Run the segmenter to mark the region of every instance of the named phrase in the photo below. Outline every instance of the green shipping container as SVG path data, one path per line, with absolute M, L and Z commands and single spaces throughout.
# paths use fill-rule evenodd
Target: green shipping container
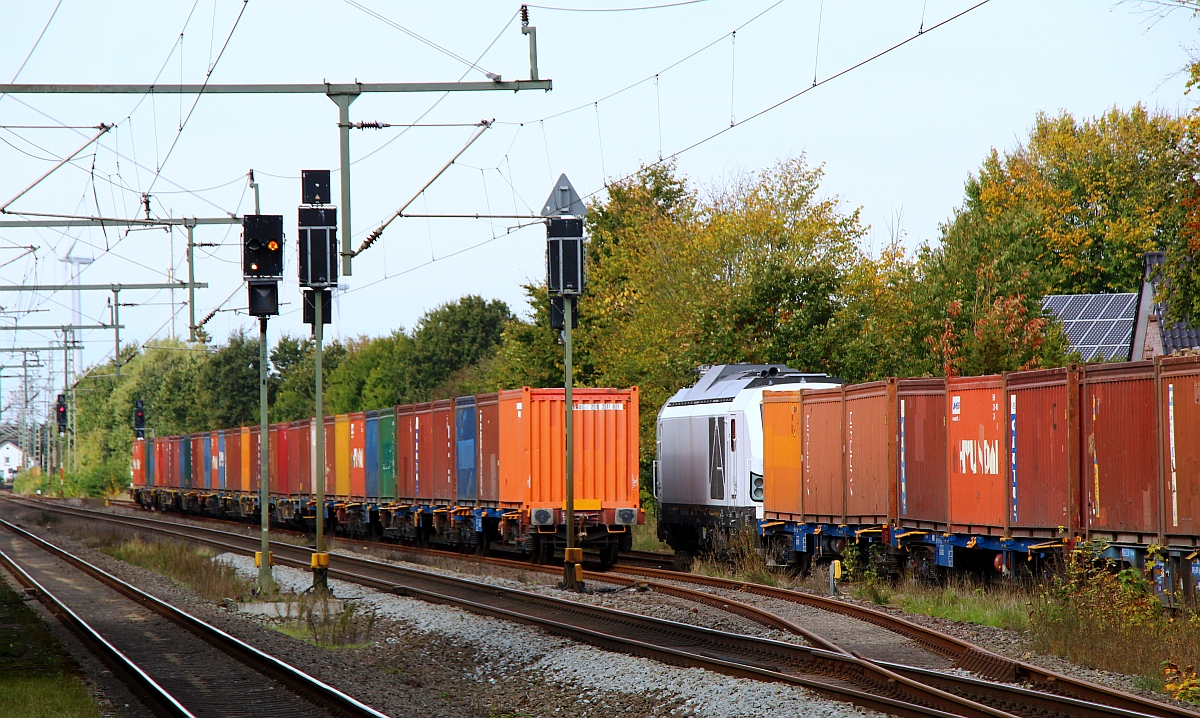
M 394 408 L 388 408 L 379 411 L 380 493 L 380 499 L 394 499 L 396 495 L 396 463 L 395 459 L 396 435 L 395 412 Z

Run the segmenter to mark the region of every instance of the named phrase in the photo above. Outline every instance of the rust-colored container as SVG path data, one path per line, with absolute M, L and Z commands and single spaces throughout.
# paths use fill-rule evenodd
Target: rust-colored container
M 481 505 L 493 507 L 498 506 L 500 499 L 500 444 L 499 421 L 499 396 L 495 393 L 477 395 L 476 400 L 477 423 L 476 446 L 477 455 L 476 464 L 478 475 L 478 497 Z
M 897 524 L 909 528 L 943 530 L 947 527 L 949 507 L 947 461 L 946 380 L 939 379 L 901 379 L 896 382 L 898 433 L 895 438 L 897 458 Z
M 288 477 L 289 494 L 310 496 L 316 492 L 313 483 L 313 461 L 311 451 L 311 445 L 313 430 L 313 421 L 309 419 L 288 423 Z
M 349 450 L 349 495 L 358 498 L 363 498 L 367 497 L 366 486 L 366 462 L 365 441 L 366 437 L 365 420 L 365 413 L 359 412 L 348 415 L 349 434 L 348 438 Z
M 246 483 L 247 489 L 257 495 L 261 487 L 261 448 L 260 437 L 261 429 L 258 425 L 247 429 L 244 435 L 244 445 L 249 447 L 244 459 L 244 465 L 248 472 Z
M 1078 409 L 1078 368 L 1073 367 L 1012 373 L 1006 376 L 1006 402 L 1008 429 L 1007 457 L 1009 527 L 1011 535 L 1021 537 L 1058 537 L 1063 534 L 1072 535 L 1081 530 L 1080 461 L 1080 433 L 1082 429 Z
M 225 430 L 225 488 L 229 491 L 242 491 L 242 434 L 239 428 Z
M 1162 446 L 1163 484 L 1163 515 L 1167 542 L 1173 545 L 1200 546 L 1200 356 L 1162 357 L 1159 367 L 1159 393 Z
M 1160 533 L 1159 440 L 1156 423 L 1159 405 L 1156 401 L 1154 363 L 1150 361 L 1087 365 L 1082 369 L 1080 410 L 1083 420 L 1083 473 L 1087 499 L 1085 509 L 1089 535 L 1120 541 L 1140 543 L 1156 540 Z
M 1007 419 L 1004 407 L 1004 381 L 1002 376 L 991 375 L 978 377 L 954 377 L 947 380 L 948 458 L 950 493 L 950 530 L 968 533 L 1003 534 L 1008 523 L 1007 474 L 1004 455 L 1007 449 L 1006 429 Z
M 191 445 L 190 455 L 192 488 L 199 489 L 207 489 L 207 477 L 204 471 L 204 434 L 191 434 L 189 440 Z
M 142 487 L 147 485 L 146 478 L 146 443 L 145 439 L 135 439 L 132 444 L 131 471 L 131 481 L 134 487 Z
M 804 520 L 817 523 L 844 523 L 845 511 L 843 473 L 842 424 L 843 418 L 843 389 L 837 388 L 805 392 L 801 404 L 801 459 Z
M 326 498 L 333 498 L 337 495 L 336 474 L 337 452 L 336 429 L 336 417 L 332 415 L 324 416 L 323 427 L 323 463 L 324 491 Z
M 283 493 L 285 487 L 281 486 L 279 469 L 280 453 L 280 443 L 286 441 L 286 427 L 281 431 L 279 425 L 273 424 L 268 426 L 268 493 L 273 494 Z M 281 455 L 286 463 L 286 447 Z
M 396 455 L 395 459 L 396 485 L 396 499 L 402 503 L 414 503 L 417 498 L 416 426 L 415 405 L 395 406 L 396 426 Z
M 799 521 L 803 519 L 802 469 L 801 460 L 802 391 L 771 391 L 763 392 L 764 470 L 764 516 L 769 519 L 792 521 Z
M 168 487 L 169 474 L 167 470 L 167 462 L 168 452 L 167 445 L 169 442 L 164 438 L 154 440 L 152 449 L 154 454 L 153 467 L 154 486 L 163 487 Z
M 416 438 L 415 459 L 417 478 L 417 496 L 421 503 L 444 505 L 451 504 L 455 501 L 456 479 L 454 473 L 454 400 L 442 400 L 414 405 L 414 433 Z
M 208 448 L 210 452 L 210 461 L 209 468 L 210 470 L 209 485 L 211 489 L 216 490 L 223 489 L 223 469 L 222 465 L 223 457 L 223 438 L 221 432 L 217 431 L 211 431 Z
M 573 392 L 575 509 L 585 511 L 604 511 L 612 508 L 639 508 L 638 391 L 636 387 L 627 390 L 609 389 L 578 389 Z M 562 389 L 525 389 L 500 392 L 501 491 L 500 499 L 503 506 L 524 502 L 524 508 L 565 508 L 565 460 L 564 393 Z
M 896 460 L 894 434 L 896 423 L 892 417 L 895 398 L 895 382 L 878 381 L 869 383 L 844 387 L 843 413 L 843 429 L 845 484 L 845 523 L 857 525 L 884 524 L 896 513 Z

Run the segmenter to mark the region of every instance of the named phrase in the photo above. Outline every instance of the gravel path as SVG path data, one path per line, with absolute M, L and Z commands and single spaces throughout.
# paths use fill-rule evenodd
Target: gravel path
M 47 528 L 34 526 L 38 513 L 4 508 L 3 514 L 20 513 L 24 526 L 144 589 L 285 660 L 392 716 L 444 716 L 455 718 L 518 718 L 584 716 L 691 716 L 719 718 L 771 715 L 814 716 L 833 718 L 880 715 L 845 704 L 829 701 L 798 688 L 731 678 L 698 669 L 682 669 L 570 642 L 535 629 L 331 580 L 335 593 L 376 611 L 380 618 L 369 646 L 331 650 L 311 646 L 266 627 L 267 619 L 249 617 L 199 598 L 191 591 L 159 575 L 89 549 L 71 536 L 87 525 L 74 520 L 53 523 Z M 276 581 L 302 589 L 311 584 L 311 573 L 276 566 Z M 251 558 L 226 557 L 241 569 L 254 575 Z M 601 596 L 599 600 L 644 600 L 624 593 Z M 138 715 L 137 710 L 120 710 L 120 715 Z

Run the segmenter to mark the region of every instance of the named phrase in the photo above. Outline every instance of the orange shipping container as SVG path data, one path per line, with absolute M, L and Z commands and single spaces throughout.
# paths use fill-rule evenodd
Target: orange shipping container
M 337 496 L 336 475 L 337 449 L 336 432 L 336 420 L 334 415 L 324 416 L 323 427 L 323 464 L 324 490 L 326 498 L 331 498 Z
M 134 487 L 146 486 L 146 443 L 144 439 L 135 439 L 133 443 L 131 469 L 132 475 L 131 479 Z
M 417 499 L 417 473 L 415 452 L 416 442 L 416 422 L 413 404 L 395 407 L 396 419 L 396 497 L 399 501 L 411 503 Z
M 845 522 L 851 524 L 883 524 L 896 514 L 895 443 L 891 438 L 896 426 L 895 419 L 888 420 L 895 412 L 895 381 L 881 381 L 845 387 L 844 394 L 843 440 L 845 448 Z
M 304 495 L 311 495 L 316 492 L 313 483 L 313 461 L 311 453 L 311 443 L 313 431 L 313 421 L 309 419 L 288 423 L 288 470 L 291 475 L 288 481 L 292 493 Z
M 838 388 L 806 392 L 802 400 L 801 455 L 804 517 L 806 521 L 820 523 L 844 523 L 845 511 L 843 482 L 842 409 L 843 390 Z
M 801 433 L 801 391 L 765 391 L 763 395 L 764 467 L 764 513 L 767 519 L 786 520 L 802 520 L 803 510 L 802 498 Z
M 618 508 L 638 508 L 640 504 L 638 438 L 638 391 L 636 387 L 627 390 L 609 389 L 578 389 L 573 392 L 574 431 L 573 458 L 575 509 L 583 511 L 599 511 Z M 565 398 L 563 389 L 526 389 L 500 392 L 500 440 L 501 504 L 507 506 L 520 505 L 524 508 L 548 508 L 561 509 L 565 507 Z
M 948 456 L 950 491 L 950 522 L 953 530 L 967 532 L 1001 533 L 1008 524 L 1007 485 L 1008 472 L 1003 455 L 1007 448 L 1005 433 L 1007 422 L 1004 409 L 1004 382 L 1002 377 L 993 375 L 980 377 L 955 377 L 947 380 L 948 412 Z
M 1162 448 L 1164 479 L 1164 506 L 1165 532 L 1171 545 L 1200 546 L 1200 356 L 1163 357 L 1159 369 L 1160 419 L 1162 423 Z

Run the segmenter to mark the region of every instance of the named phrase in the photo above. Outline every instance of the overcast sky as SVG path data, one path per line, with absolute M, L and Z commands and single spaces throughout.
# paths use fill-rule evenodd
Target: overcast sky
M 568 174 L 581 195 L 603 197 L 604 184 L 727 129 L 677 157 L 678 170 L 703 189 L 801 154 L 826 171 L 821 189 L 871 226 L 864 250 L 875 251 L 898 225 L 909 248 L 937 240 L 939 226 L 962 201 L 963 182 L 992 148 L 1011 149 L 1026 135 L 1038 111 L 1087 117 L 1138 103 L 1175 114 L 1192 109 L 1183 74 L 1200 22 L 1183 10 L 1161 17 L 1145 4 L 1095 1 L 992 0 L 979 7 L 957 0 L 897 0 L 862 2 L 711 0 L 642 11 L 578 12 L 531 6 L 541 77 L 553 79 L 554 91 L 363 95 L 351 107 L 351 121 L 458 125 L 497 120 L 408 211 L 417 213 L 536 214 L 560 172 Z M 442 81 L 528 78 L 529 54 L 516 3 L 275 0 L 134 1 L 35 0 L 6 7 L 0 30 L 0 83 L 273 83 Z M 93 125 L 116 124 L 105 136 L 7 208 L 11 212 L 118 217 L 144 216 L 144 193 L 154 217 L 225 217 L 254 211 L 246 172 L 256 170 L 263 214 L 283 214 L 289 243 L 282 316 L 271 321 L 271 335 L 303 333 L 295 274 L 295 221 L 301 169 L 338 167 L 337 107 L 322 95 L 158 95 L 11 95 L 0 97 L 0 203 L 6 203 L 94 135 Z M 516 220 L 401 219 L 357 260 L 337 304 L 332 334 L 347 337 L 410 328 L 426 310 L 469 293 L 503 300 L 520 313 L 526 309 L 520 284 L 543 276 L 544 229 Z M 66 256 L 95 260 L 81 270 L 83 283 L 186 280 L 185 236 L 160 230 L 0 228 L 0 234 L 0 284 L 65 283 L 71 278 Z M 351 135 L 354 245 L 418 191 L 469 139 L 474 127 L 354 130 Z M 197 316 L 221 309 L 206 327 L 219 341 L 241 326 L 256 332 L 240 288 L 240 230 L 218 226 L 197 228 L 196 277 L 210 286 L 197 292 Z M 122 292 L 123 342 L 187 333 L 186 293 Z M 0 324 L 62 324 L 70 319 L 71 294 L 0 293 Z M 85 365 L 112 355 L 112 332 L 86 332 Z M 84 322 L 108 322 L 108 293 L 84 292 Z M 2 332 L 0 347 L 46 345 L 53 333 Z M 578 0 L 560 8 L 620 8 L 668 1 Z M 909 38 L 910 42 L 839 77 L 829 78 Z M 804 94 L 734 128 L 729 127 L 808 88 Z

